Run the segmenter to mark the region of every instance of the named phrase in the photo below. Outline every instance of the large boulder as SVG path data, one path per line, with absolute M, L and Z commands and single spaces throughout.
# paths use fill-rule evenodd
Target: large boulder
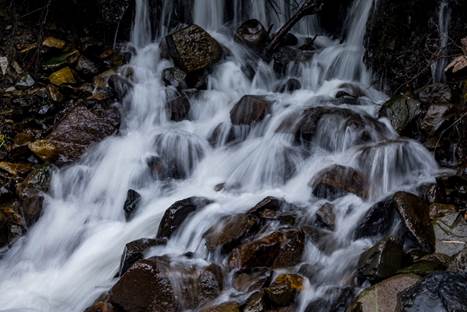
M 190 73 L 206 69 L 215 64 L 222 58 L 222 48 L 219 43 L 200 27 L 196 25 L 192 25 L 186 27 L 171 34 L 165 38 L 167 45 L 169 54 L 177 66 L 178 67 L 187 73 Z
M 154 258 L 145 260 L 138 262 L 131 267 L 113 287 L 110 292 L 110 301 L 116 308 L 126 312 L 140 312 L 153 311 L 176 312 L 179 308 L 175 292 L 170 279 L 169 270 L 170 262 L 162 258 Z
M 368 197 L 368 183 L 366 177 L 361 173 L 353 168 L 336 165 L 325 169 L 317 173 L 316 177 L 311 180 L 309 185 L 312 187 L 314 195 L 320 198 L 325 198 L 331 200 L 335 199 L 350 193 L 354 194 L 364 199 Z
M 91 144 L 99 142 L 106 137 L 115 133 L 118 129 L 120 121 L 120 117 L 118 112 L 115 108 L 103 109 L 95 109 L 91 110 L 83 106 L 77 106 L 69 112 L 64 117 L 47 137 L 47 141 L 55 146 L 59 155 L 58 163 L 62 164 L 71 162 L 77 160 L 86 150 Z
M 167 257 L 156 257 L 136 262 L 120 279 L 110 291 L 110 301 L 117 311 L 134 312 L 160 312 L 188 310 L 195 309 L 215 299 L 221 292 L 223 288 L 223 278 L 221 269 L 216 265 L 200 266 L 190 263 L 188 259 L 171 259 Z
M 405 246 L 403 247 L 408 251 L 416 251 L 429 254 L 435 251 L 435 237 L 433 227 L 429 215 L 429 205 L 419 197 L 409 193 L 403 192 L 399 192 L 394 195 L 393 199 L 395 207 L 401 219 L 403 225 L 406 231 L 404 242 Z
M 409 312 L 418 311 L 445 311 L 449 312 L 462 311 L 467 311 L 467 297 L 465 294 L 465 287 L 467 284 L 467 274 L 463 273 L 441 272 L 437 272 L 428 276 L 411 287 L 405 290 L 400 294 L 398 307 L 398 311 L 405 311 Z
M 276 268 L 289 267 L 298 264 L 301 260 L 302 254 L 304 250 L 305 236 L 303 231 L 292 229 L 284 229 L 272 233 L 263 237 L 244 244 L 233 250 L 229 258 L 229 266 L 233 269 L 242 269 L 260 267 L 269 267 Z
M 362 254 L 359 260 L 357 274 L 357 278 L 360 283 L 367 281 L 373 284 L 378 282 L 393 275 L 402 267 L 404 255 L 402 247 L 398 241 L 392 238 L 388 238 L 381 241 L 371 248 Z
M 192 213 L 194 213 L 208 205 L 212 203 L 212 201 L 206 198 L 198 197 L 191 197 L 186 199 L 178 201 L 168 208 L 164 214 L 160 223 L 157 235 L 157 239 L 169 239 L 180 227 Z
M 350 312 L 395 312 L 397 307 L 398 297 L 401 292 L 417 283 L 421 278 L 414 274 L 400 274 L 387 279 L 365 290 L 358 296 L 349 309 Z
M 373 237 L 380 235 L 384 235 L 389 232 L 394 224 L 395 217 L 396 211 L 391 207 L 392 201 L 392 197 L 384 200 L 373 205 L 364 215 L 357 225 L 356 229 L 354 233 L 354 239 L 357 239 Z
M 242 97 L 238 103 L 233 108 L 230 113 L 230 117 L 233 125 L 253 125 L 257 123 L 262 121 L 271 111 L 272 103 L 260 96 L 247 95 Z
M 417 100 L 409 96 L 404 95 L 400 95 L 395 97 L 388 101 L 384 104 L 380 111 L 380 117 L 387 117 L 390 121 L 395 130 L 400 134 L 403 134 L 411 124 L 421 113 L 421 103 Z
M 248 47 L 260 53 L 265 48 L 267 43 L 269 39 L 269 35 L 267 31 L 263 25 L 259 21 L 255 19 L 251 19 L 243 23 L 236 31 L 234 36 L 235 40 L 246 45 Z

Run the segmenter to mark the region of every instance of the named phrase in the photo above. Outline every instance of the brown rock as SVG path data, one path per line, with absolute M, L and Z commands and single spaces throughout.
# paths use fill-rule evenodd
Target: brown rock
M 266 115 L 270 113 L 272 104 L 263 97 L 258 96 L 247 95 L 242 97 L 238 103 L 233 108 L 230 113 L 230 117 L 233 125 L 252 125 L 262 121 L 266 116 Z
M 240 306 L 238 303 L 234 302 L 226 302 L 228 303 L 223 303 L 218 305 L 204 308 L 199 311 L 203 312 L 240 312 Z
M 304 282 L 305 280 L 302 276 L 294 274 L 280 274 L 275 280 L 268 288 L 265 288 L 265 294 L 267 299 L 275 306 L 283 307 L 291 305 L 295 300 L 297 296 L 304 288 Z
M 261 23 L 258 20 L 252 19 L 245 22 L 237 29 L 234 37 L 236 41 L 243 43 L 247 46 L 257 51 L 263 50 L 266 46 L 267 41 L 269 40 L 269 36 L 267 31 Z
M 391 237 L 381 241 L 371 248 L 362 254 L 359 260 L 357 277 L 360 283 L 367 281 L 373 284 L 393 275 L 402 267 L 404 255 L 401 244 Z
M 30 172 L 32 169 L 32 165 L 30 164 L 24 163 L 13 163 L 2 161 L 0 163 L 0 170 L 2 170 L 8 173 L 13 176 L 23 176 Z
M 309 184 L 313 189 L 313 194 L 318 197 L 333 200 L 349 193 L 352 193 L 364 199 L 368 197 L 368 183 L 366 177 L 361 173 L 353 168 L 337 165 L 329 167 L 317 173 L 316 178 L 312 179 Z
M 28 144 L 28 148 L 38 157 L 42 160 L 45 161 L 53 161 L 58 158 L 58 153 L 57 149 L 54 144 L 46 140 L 39 140 Z
M 39 218 L 42 213 L 43 196 L 48 190 L 52 173 L 52 168 L 46 165 L 35 168 L 16 188 L 16 192 L 20 200 L 23 214 L 26 221 L 27 225 L 32 225 Z
M 58 162 L 61 164 L 70 162 L 78 159 L 91 144 L 99 142 L 106 137 L 115 133 L 119 126 L 120 118 L 118 111 L 113 108 L 90 110 L 83 106 L 77 106 L 67 114 L 63 118 L 47 138 L 48 142 L 55 146 L 59 154 Z
M 190 214 L 194 213 L 198 210 L 203 208 L 213 202 L 208 199 L 199 197 L 192 197 L 179 201 L 178 201 L 168 208 L 165 213 L 160 223 L 157 235 L 157 238 L 162 239 L 164 238 L 169 239 L 178 229 L 188 217 Z
M 222 55 L 222 49 L 218 42 L 199 26 L 195 25 L 191 25 L 169 35 L 165 39 L 168 47 L 168 51 L 174 62 L 177 66 L 187 73 L 189 73 L 206 69 L 220 60 Z
M 399 214 L 403 223 L 409 234 L 415 241 L 417 246 L 408 249 L 417 250 L 427 254 L 435 251 L 435 236 L 429 213 L 429 208 L 428 204 L 420 198 L 412 194 L 403 192 L 399 192 L 394 195 L 393 199 L 396 210 Z
M 277 268 L 293 266 L 300 262 L 304 248 L 304 234 L 302 230 L 287 229 L 277 231 L 251 242 L 244 244 L 233 250 L 229 258 L 229 266 L 233 269 L 243 269 L 259 267 L 268 267 Z
M 179 308 L 173 287 L 168 272 L 169 264 L 167 260 L 163 258 L 154 258 L 145 260 L 138 262 L 131 267 L 113 287 L 110 292 L 110 302 L 119 310 L 127 312 L 145 312 L 149 311 L 158 312 L 177 312 Z
M 64 48 L 66 43 L 64 42 L 66 41 L 50 36 L 48 37 L 46 37 L 42 43 L 43 46 L 50 48 L 60 49 L 60 50 Z
M 397 275 L 383 281 L 363 291 L 354 302 L 349 309 L 350 312 L 395 312 L 397 307 L 398 297 L 401 292 L 417 283 L 421 279 L 419 276 L 412 274 L 404 274 L 402 275 Z
M 49 76 L 49 81 L 53 84 L 57 86 L 59 86 L 65 84 L 75 84 L 76 80 L 72 71 L 69 67 L 65 67 L 53 73 Z

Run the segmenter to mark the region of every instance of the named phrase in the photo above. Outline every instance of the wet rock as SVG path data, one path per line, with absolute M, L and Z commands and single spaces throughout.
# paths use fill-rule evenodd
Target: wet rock
M 233 250 L 229 258 L 229 266 L 233 269 L 242 269 L 258 267 L 268 267 L 277 268 L 293 266 L 300 262 L 304 248 L 304 234 L 302 230 L 285 229 L 277 231 L 256 240 L 244 244 Z
M 154 140 L 154 150 L 157 154 L 151 158 L 149 164 L 154 178 L 162 180 L 179 179 L 183 179 L 187 177 L 191 174 L 195 167 L 201 160 L 204 156 L 206 147 L 204 139 L 185 131 L 176 131 L 170 130 L 157 135 Z M 179 153 L 174 153 L 175 149 L 177 151 L 184 151 Z
M 88 58 L 82 55 L 81 55 L 78 60 L 75 69 L 81 74 L 85 76 L 90 77 L 98 74 L 99 73 L 99 69 L 98 65 Z
M 258 218 L 254 216 L 246 214 L 239 214 L 225 218 L 220 224 L 209 229 L 205 236 L 207 248 L 212 251 L 220 247 L 223 252 L 227 252 L 241 243 L 242 240 L 258 232 L 260 228 L 260 222 Z
M 301 64 L 308 62 L 312 57 L 314 53 L 313 51 L 303 50 L 294 47 L 287 46 L 278 48 L 272 55 L 273 63 L 273 67 L 274 71 L 280 75 L 286 75 L 287 69 L 290 65 Z
M 357 278 L 360 284 L 367 281 L 373 284 L 378 282 L 395 274 L 402 267 L 404 254 L 402 247 L 398 241 L 393 238 L 389 238 L 381 241 L 371 248 L 362 254 L 359 260 Z
M 169 239 L 173 235 L 192 213 L 194 213 L 199 210 L 212 203 L 212 201 L 208 199 L 200 197 L 193 197 L 178 201 L 168 208 L 165 213 L 162 219 L 158 229 L 157 238 L 160 239 L 165 238 Z
M 0 163 L 0 170 L 8 173 L 13 176 L 24 176 L 29 173 L 32 169 L 32 165 L 27 163 L 14 163 L 2 161 Z
M 246 312 L 261 312 L 266 310 L 267 304 L 267 303 L 264 297 L 264 291 L 256 291 L 248 297 L 243 307 L 243 311 Z
M 31 151 L 35 155 L 42 160 L 48 162 L 52 162 L 56 160 L 58 156 L 58 152 L 56 146 L 52 143 L 46 140 L 37 140 L 39 141 L 35 141 L 28 144 L 28 147 Z
M 457 212 L 457 207 L 454 205 L 450 204 L 432 203 L 434 204 L 430 204 L 429 209 L 430 218 L 433 220 L 439 218 L 441 218 L 448 214 Z
M 352 304 L 349 309 L 349 312 L 392 312 L 396 311 L 397 303 L 399 294 L 407 288 L 411 287 L 421 279 L 420 277 L 414 274 L 402 274 L 391 277 L 363 291 Z
M 460 56 L 456 58 L 446 67 L 445 72 L 446 76 L 450 79 L 455 80 L 459 80 L 466 79 L 467 77 L 467 56 Z
M 64 48 L 66 44 L 66 42 L 65 41 L 55 37 L 49 36 L 43 40 L 42 45 L 43 46 L 48 48 L 52 48 L 60 50 Z
M 121 276 L 128 271 L 131 266 L 138 261 L 143 259 L 145 252 L 149 250 L 150 248 L 155 246 L 164 244 L 166 242 L 165 240 L 147 239 L 141 239 L 134 241 L 127 244 L 126 245 L 123 253 L 121 259 L 119 272 L 119 276 Z
M 294 302 L 299 294 L 304 288 L 304 283 L 305 279 L 301 276 L 296 274 L 280 274 L 269 287 L 265 288 L 265 293 L 266 297 L 273 305 L 280 306 L 288 306 Z
M 465 285 L 467 285 L 467 274 L 463 273 L 438 272 L 430 275 L 418 282 L 413 286 L 405 290 L 400 294 L 398 307 L 399 311 L 446 311 L 450 312 L 459 311 L 467 311 L 467 296 L 465 296 Z
M 436 184 L 429 187 L 426 195 L 431 202 L 446 204 L 451 204 L 456 206 L 460 210 L 467 210 L 467 178 L 463 175 L 454 175 L 450 176 L 441 176 L 436 179 Z
M 332 236 L 332 232 L 318 227 L 312 226 L 304 226 L 303 229 L 305 233 L 308 240 L 315 245 L 321 252 L 329 254 L 336 249 L 336 243 Z
M 19 209 L 12 204 L 5 204 L 1 203 L 0 206 L 0 249 L 4 249 L 3 248 L 13 244 L 24 232 L 25 223 L 23 218 L 20 214 Z
M 256 268 L 258 269 L 248 270 L 243 272 L 241 271 L 235 273 L 232 282 L 233 286 L 237 291 L 246 293 L 251 291 L 260 289 L 264 287 L 270 283 L 272 276 L 272 272 L 267 269 L 263 268 Z
M 213 300 L 220 295 L 224 287 L 223 280 L 223 274 L 222 269 L 219 265 L 211 264 L 202 270 L 197 279 L 197 288 L 198 292 L 195 305 L 205 304 L 206 303 Z
M 238 303 L 234 302 L 226 302 L 228 303 L 223 303 L 218 305 L 204 308 L 199 311 L 201 312 L 240 312 L 240 306 Z
M 415 261 L 413 264 L 398 271 L 398 273 L 403 274 L 405 273 L 410 274 L 415 274 L 419 276 L 425 276 L 434 272 L 439 271 L 446 271 L 448 263 L 451 258 L 443 254 L 433 254 L 424 257 Z
M 176 65 L 181 69 L 187 73 L 206 69 L 215 64 L 222 58 L 222 49 L 218 42 L 199 26 L 195 25 L 191 25 L 175 32 L 169 35 L 165 38 L 168 48 L 168 52 Z
M 188 87 L 186 82 L 187 74 L 183 71 L 180 69 L 176 67 L 171 67 L 163 70 L 162 75 L 162 79 L 165 85 L 168 86 L 172 86 L 180 90 L 186 89 Z
M 264 120 L 267 115 L 271 112 L 272 103 L 268 101 L 263 97 L 259 96 L 247 95 L 242 97 L 238 103 L 234 107 L 231 111 L 230 116 L 233 125 L 253 125 Z
M 333 231 L 335 230 L 336 221 L 335 208 L 332 204 L 328 203 L 325 203 L 316 213 L 316 221 L 317 225 L 326 229 Z
M 20 79 L 15 85 L 16 88 L 22 90 L 30 88 L 35 85 L 36 82 L 35 81 L 29 74 L 27 74 L 20 78 Z
M 347 194 L 352 193 L 364 199 L 368 197 L 368 183 L 366 177 L 361 173 L 353 168 L 337 165 L 329 167 L 317 173 L 316 177 L 311 180 L 309 184 L 313 191 L 313 195 L 319 198 L 325 198 L 329 200 L 334 200 Z
M 91 306 L 85 310 L 83 311 L 86 312 L 115 312 L 115 311 L 111 303 L 107 301 L 109 300 L 108 296 L 105 297 L 107 298 L 100 298 Z
M 404 132 L 409 126 L 421 113 L 421 103 L 415 99 L 409 96 L 404 95 L 400 95 L 390 100 L 384 104 L 379 113 L 380 117 L 387 117 L 390 121 L 395 130 L 400 134 L 403 134 Z
M 131 190 L 128 190 L 126 199 L 124 204 L 123 209 L 125 213 L 126 220 L 130 220 L 136 212 L 137 209 L 140 202 L 142 198 L 140 194 L 139 193 L 135 191 L 130 189 Z
M 290 92 L 290 93 L 300 89 L 302 88 L 300 81 L 294 78 L 290 78 L 284 83 L 279 86 L 276 91 L 281 93 Z
M 68 70 L 72 70 L 68 67 L 74 65 L 78 60 L 80 56 L 80 52 L 77 50 L 73 50 L 53 57 L 45 61 L 43 65 L 43 69 L 47 71 L 56 71 L 61 74 L 56 76 L 61 79 L 60 75 L 62 74 L 67 76 L 71 76 Z M 59 68 L 69 68 L 64 71 L 60 72 Z M 49 79 L 50 81 L 50 76 Z
M 49 76 L 49 81 L 53 84 L 57 86 L 63 85 L 66 84 L 74 84 L 77 82 L 74 75 L 72 71 L 69 67 L 65 67 L 53 73 Z
M 119 100 L 121 100 L 125 98 L 133 89 L 133 84 L 128 80 L 120 75 L 111 75 L 108 79 L 108 84 L 112 91 L 115 97 Z
M 23 214 L 27 225 L 31 225 L 36 222 L 42 213 L 43 196 L 48 190 L 52 173 L 52 168 L 48 166 L 44 165 L 34 169 L 25 179 L 24 181 L 17 185 L 16 190 L 18 197 L 20 200 Z
M 448 269 L 448 271 L 455 272 L 467 273 L 467 247 L 465 247 L 462 251 L 455 256 L 450 263 Z
M 378 123 L 374 120 L 367 116 L 363 116 L 348 109 L 340 109 L 325 107 L 314 107 L 305 110 L 300 116 L 293 116 L 293 120 L 287 120 L 279 127 L 279 131 L 293 132 L 294 138 L 294 144 L 303 144 L 307 146 L 312 142 L 317 131 L 320 120 L 324 117 L 335 117 L 340 119 L 338 122 L 342 124 L 345 128 L 349 128 L 353 130 L 359 129 L 364 130 L 367 124 L 371 124 L 378 128 Z M 366 133 L 362 130 L 360 140 L 362 143 L 368 140 Z
M 429 105 L 436 105 L 447 104 L 452 103 L 453 97 L 451 88 L 448 84 L 440 83 L 433 83 L 435 84 L 430 84 L 422 87 L 414 92 L 417 96 L 418 100 L 424 104 Z
M 259 21 L 255 19 L 251 19 L 243 23 L 236 31 L 235 36 L 235 40 L 244 44 L 255 51 L 260 52 L 265 48 L 267 43 L 269 39 L 269 35 L 267 31 L 264 27 Z
M 187 97 L 183 95 L 179 95 L 167 101 L 166 111 L 169 119 L 176 122 L 186 120 L 189 116 L 190 111 L 191 107 L 190 103 Z
M 77 106 L 66 114 L 46 139 L 55 146 L 59 154 L 58 162 L 61 164 L 70 162 L 78 159 L 82 154 L 91 144 L 99 142 L 106 137 L 115 133 L 119 126 L 120 118 L 118 111 L 114 108 L 90 110 L 83 106 Z
M 449 121 L 449 115 L 452 110 L 452 105 L 440 105 L 434 104 L 429 107 L 427 112 L 421 121 L 420 128 L 429 135 L 433 135 L 442 127 L 445 122 Z
M 134 264 L 121 278 L 113 287 L 110 292 L 110 301 L 117 309 L 128 312 L 161 311 L 168 312 L 174 312 L 178 311 L 177 299 L 172 285 L 168 271 L 169 264 L 167 260 L 163 258 L 150 258 L 152 259 L 142 260 Z
M 407 232 L 406 238 L 404 241 L 404 250 L 411 251 L 417 251 L 428 254 L 434 252 L 435 238 L 433 227 L 429 215 L 429 207 L 427 203 L 417 196 L 409 193 L 401 192 L 397 192 L 393 198 L 395 208 L 400 216 L 403 224 Z M 409 242 L 411 239 L 415 244 L 411 246 Z
M 351 287 L 339 288 L 341 287 L 333 287 L 326 290 L 322 298 L 313 301 L 306 307 L 305 312 L 346 312 L 354 298 L 354 289 Z
M 359 222 L 354 233 L 354 239 L 367 238 L 387 234 L 392 227 L 393 226 L 396 212 L 392 207 L 392 198 L 389 198 L 377 203 L 370 208 Z
M 99 12 L 103 21 L 108 25 L 115 26 L 119 24 L 126 12 L 129 8 L 132 2 L 128 0 L 99 0 L 97 1 Z
M 462 250 L 467 246 L 467 222 L 464 218 L 463 213 L 450 213 L 436 220 L 434 224 L 434 230 L 436 242 L 435 248 L 436 252 L 445 254 L 451 256 L 456 254 Z

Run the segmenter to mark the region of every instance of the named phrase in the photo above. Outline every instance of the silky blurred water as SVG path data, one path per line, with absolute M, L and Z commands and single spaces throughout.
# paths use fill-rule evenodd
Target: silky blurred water
M 189 219 L 166 246 L 152 251 L 151 255 L 194 253 L 194 258 L 201 261 L 213 258 L 204 246 L 203 234 L 225 216 L 244 212 L 267 196 L 281 197 L 306 209 L 312 216 L 324 201 L 313 197 L 308 183 L 320 170 L 336 163 L 361 170 L 370 178 L 370 198 L 365 201 L 352 194 L 335 200 L 337 223 L 334 238 L 341 246 L 330 254 L 321 253 L 314 245 L 308 242 L 303 261 L 320 267 L 319 283 L 308 285 L 300 300 L 300 308 L 304 309 L 308 301 L 320 296 L 327 287 L 346 285 L 359 254 L 370 245 L 369 241 L 351 241 L 351 235 L 357 221 L 374 202 L 397 190 L 414 190 L 417 185 L 432 180 L 437 170 L 437 165 L 428 151 L 415 141 L 401 140 L 385 120 L 367 123 L 364 130 L 370 139 L 365 144 L 358 140 L 362 130 L 346 126 L 345 119 L 330 116 L 321 120 L 311 146 L 295 145 L 292 134 L 278 130 L 283 122 L 292 116 L 300 116 L 306 108 L 322 106 L 337 109 L 335 94 L 349 84 L 364 90 L 360 105 L 339 101 L 339 108 L 349 109 L 369 119 L 376 118 L 379 106 L 387 97 L 370 86 L 370 74 L 363 63 L 363 42 L 366 22 L 373 9 L 373 0 L 356 0 L 349 13 L 345 42 L 320 36 L 317 41 L 322 47 L 308 62 L 291 66 L 286 77 L 278 78 L 269 64 L 256 60 L 256 75 L 250 81 L 241 69 L 253 57 L 223 29 L 224 2 L 216 0 L 194 0 L 193 20 L 205 28 L 231 53 L 215 66 L 208 79 L 208 89 L 190 97 L 191 108 L 189 121 L 171 122 L 166 115 L 166 88 L 161 82 L 161 71 L 173 65 L 168 60 L 161 60 L 158 41 L 151 42 L 150 19 L 155 19 L 165 26 L 170 24 L 174 3 L 170 0 L 163 1 L 163 11 L 160 17 L 149 16 L 146 0 L 136 0 L 136 20 L 132 36 L 132 45 L 138 50 L 128 66 L 134 69 L 135 88 L 123 101 L 122 128 L 117 136 L 108 138 L 88 151 L 79 162 L 54 174 L 50 191 L 45 200 L 44 214 L 34 227 L 0 261 L 0 311 L 82 311 L 115 283 L 121 255 L 126 243 L 144 237 L 154 237 L 163 213 L 173 202 L 192 196 L 205 196 L 214 201 Z M 247 129 L 237 129 L 245 139 L 237 144 L 227 144 L 222 140 L 213 148 L 207 141 L 221 123 L 224 139 L 231 128 L 230 111 L 238 100 L 246 94 L 266 96 L 273 104 L 271 113 L 261 122 Z M 293 1 L 280 1 L 279 15 L 262 0 L 235 1 L 234 24 L 249 18 L 257 18 L 266 24 L 282 25 L 296 8 Z M 156 179 L 148 173 L 147 161 L 152 157 L 166 159 L 182 169 L 184 179 L 168 182 Z M 123 206 L 128 189 L 134 189 L 143 196 L 135 217 L 129 222 L 125 221 Z M 301 22 L 293 31 L 301 38 L 320 33 L 319 24 L 314 16 Z M 273 90 L 289 78 L 297 78 L 302 84 L 302 88 L 291 93 L 278 93 Z M 221 183 L 231 186 L 220 192 L 213 190 Z

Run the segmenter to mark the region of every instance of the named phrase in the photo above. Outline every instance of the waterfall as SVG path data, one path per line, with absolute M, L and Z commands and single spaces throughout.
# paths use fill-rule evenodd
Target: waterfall
M 415 190 L 419 184 L 433 179 L 438 166 L 429 152 L 416 142 L 399 140 L 392 128 L 377 120 L 378 105 L 387 98 L 369 85 L 369 75 L 362 61 L 365 26 L 373 5 L 373 0 L 356 0 L 349 15 L 346 41 L 321 38 L 322 48 L 307 62 L 289 69 L 285 79 L 277 78 L 270 64 L 258 61 L 255 77 L 251 80 L 242 72 L 249 54 L 230 35 L 218 31 L 224 24 L 224 0 L 196 0 L 193 13 L 195 22 L 207 28 L 213 37 L 231 52 L 210 72 L 207 90 L 190 97 L 191 108 L 189 121 L 171 122 L 165 114 L 166 88 L 161 82 L 162 70 L 174 65 L 160 57 L 159 39 L 151 41 L 150 19 L 157 19 L 162 26 L 161 34 L 167 33 L 174 15 L 174 0 L 163 0 L 161 17 L 148 16 L 147 0 L 137 0 L 135 23 L 131 37 L 137 52 L 128 66 L 134 70 L 135 89 L 119 104 L 125 108 L 119 133 L 94 147 L 77 163 L 54 174 L 44 205 L 44 213 L 35 226 L 0 259 L 0 311 L 82 311 L 115 284 L 121 255 L 126 243 L 145 237 L 154 237 L 165 210 L 176 201 L 195 196 L 207 197 L 214 202 L 189 218 L 167 245 L 151 250 L 149 256 L 192 254 L 194 260 L 224 263 L 226 258 L 211 254 L 204 246 L 204 233 L 228 215 L 235 215 L 246 211 L 267 196 L 280 197 L 305 209 L 306 215 L 313 215 L 323 202 L 311 195 L 309 183 L 322 169 L 335 164 L 352 167 L 367 174 L 372 186 L 367 200 L 349 194 L 332 202 L 336 209 L 336 228 L 333 238 L 340 243 L 334 253 L 324 254 L 308 241 L 303 261 L 322 268 L 317 281 L 310 282 L 301 298 L 300 311 L 304 310 L 308 302 L 333 285 L 346 285 L 348 273 L 353 269 L 360 254 L 368 245 L 368 241 L 353 241 L 351 233 L 360 216 L 376 201 L 397 190 Z M 250 129 L 236 128 L 243 140 L 235 144 L 220 143 L 213 147 L 207 142 L 216 129 L 232 129 L 230 110 L 246 94 L 265 96 L 273 104 L 269 116 Z M 296 120 L 308 109 L 336 109 L 335 94 L 348 86 L 363 91 L 361 106 L 344 103 L 345 115 L 331 115 L 320 120 L 313 142 L 308 146 L 297 145 L 291 133 L 281 132 L 282 127 Z M 295 9 L 295 1 L 279 1 L 280 7 L 275 10 L 260 0 L 234 1 L 234 24 L 249 18 L 257 18 L 267 25 L 280 26 Z M 148 159 L 167 159 L 181 169 L 180 178 L 169 183 L 148 173 Z M 134 189 L 143 196 L 140 206 L 132 221 L 125 221 L 123 207 L 128 189 Z M 295 30 L 302 36 L 314 35 L 318 27 L 315 17 L 306 18 Z M 276 87 L 289 78 L 297 78 L 303 86 L 291 94 L 276 92 Z M 362 127 L 348 126 L 346 116 L 365 121 Z M 221 183 L 227 186 L 221 193 L 215 190 Z M 228 289 L 222 294 L 227 299 L 233 292 Z
M 203 27 L 209 30 L 217 30 L 223 25 L 224 19 L 224 10 L 225 10 L 223 1 L 199 0 L 195 0 L 194 7 L 193 18 L 194 16 L 194 23 Z
M 449 6 L 448 0 L 442 0 L 438 12 L 438 30 L 440 38 L 439 39 L 439 53 L 437 57 L 438 58 L 432 65 L 432 74 L 434 82 L 441 82 L 445 81 L 445 77 L 444 70 L 448 64 L 448 57 L 447 52 L 449 37 L 449 27 L 451 14 L 451 10 Z

